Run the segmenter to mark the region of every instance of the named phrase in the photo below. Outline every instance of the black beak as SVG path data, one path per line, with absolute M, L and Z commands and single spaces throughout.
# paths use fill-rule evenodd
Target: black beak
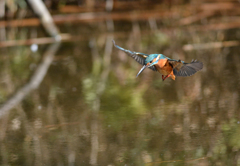
M 137 75 L 136 77 L 137 77 L 142 73 L 144 69 L 148 67 L 150 65 L 144 65 L 140 70 Z

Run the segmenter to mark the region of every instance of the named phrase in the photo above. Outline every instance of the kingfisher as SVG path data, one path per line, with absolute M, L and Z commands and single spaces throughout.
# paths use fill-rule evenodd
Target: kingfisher
M 192 60 L 191 63 L 185 63 L 184 61 L 171 59 L 162 54 L 146 54 L 138 52 L 131 51 L 123 48 L 115 44 L 115 42 L 113 39 L 113 43 L 116 48 L 122 51 L 123 51 L 129 56 L 136 60 L 139 64 L 143 65 L 143 66 L 140 70 L 136 76 L 137 77 L 145 70 L 143 69 L 149 68 L 154 71 L 158 71 L 162 75 L 162 79 L 163 81 L 169 77 L 171 77 L 174 81 L 176 77 L 176 76 L 185 77 L 190 76 L 201 70 L 203 67 L 203 63 L 199 61 L 195 60 Z

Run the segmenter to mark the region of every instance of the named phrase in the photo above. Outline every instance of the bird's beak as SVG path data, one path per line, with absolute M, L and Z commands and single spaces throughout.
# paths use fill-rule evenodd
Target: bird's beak
M 144 69 L 150 66 L 150 64 L 146 64 L 148 65 L 145 65 L 141 68 L 136 77 L 137 77 L 142 73 Z
M 154 63 L 152 63 L 147 66 L 150 67 L 154 65 Z

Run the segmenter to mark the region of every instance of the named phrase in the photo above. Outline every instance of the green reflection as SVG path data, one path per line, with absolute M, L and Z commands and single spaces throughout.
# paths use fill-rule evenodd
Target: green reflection
M 134 24 L 135 28 L 131 29 L 133 22 L 121 21 L 114 22 L 116 33 L 109 33 L 105 27 L 105 22 L 63 26 L 61 28 L 73 34 L 80 34 L 85 37 L 79 41 L 73 41 L 62 46 L 53 60 L 49 70 L 38 88 L 32 91 L 0 121 L 0 162 L 6 165 L 143 165 L 239 165 L 240 161 L 239 151 L 240 147 L 239 108 L 240 98 L 239 79 L 240 63 L 238 47 L 213 48 L 208 50 L 183 51 L 182 44 L 205 43 L 228 39 L 237 40 L 238 29 L 218 32 L 210 31 L 185 30 L 180 25 L 168 30 L 169 22 L 165 21 L 157 24 L 160 30 L 152 31 L 146 25 L 148 21 L 139 21 Z M 113 34 L 115 40 L 123 47 L 136 51 L 150 53 L 162 53 L 174 58 L 180 58 L 187 61 L 198 59 L 203 61 L 205 68 L 194 76 L 185 78 L 177 78 L 176 81 L 168 80 L 161 82 L 161 74 L 146 70 L 138 79 L 134 78 L 141 66 L 132 59 L 112 47 Z M 0 99 L 3 104 L 11 94 L 15 94 L 31 77 L 44 52 L 41 48 L 36 55 L 30 52 L 28 47 L 9 48 L 8 56 L 2 56 L 1 63 L 1 73 Z M 85 32 L 90 32 L 95 35 L 84 36 Z

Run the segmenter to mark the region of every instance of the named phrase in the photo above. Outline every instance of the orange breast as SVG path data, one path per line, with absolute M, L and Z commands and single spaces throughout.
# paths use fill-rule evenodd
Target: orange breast
M 157 64 L 160 68 L 163 68 L 165 65 L 167 61 L 167 59 L 160 59 Z
M 171 74 L 173 74 L 173 70 L 172 66 L 168 63 L 167 59 L 165 59 L 161 60 L 163 59 L 159 60 L 157 64 L 154 66 L 157 68 L 158 72 L 165 76 Z

